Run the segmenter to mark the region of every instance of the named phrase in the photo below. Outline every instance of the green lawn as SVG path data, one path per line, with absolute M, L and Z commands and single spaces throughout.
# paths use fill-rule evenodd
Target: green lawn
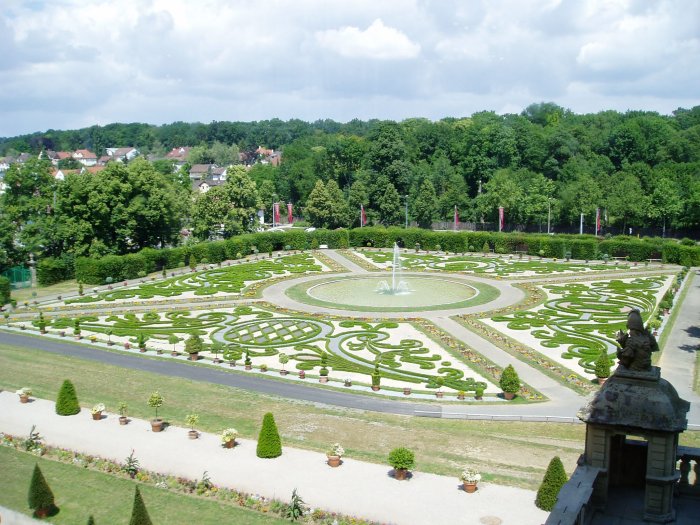
M 27 505 L 27 494 L 34 464 L 38 463 L 55 497 L 56 503 L 60 510 L 58 514 L 50 518 L 51 523 L 73 525 L 86 523 L 91 513 L 97 525 L 129 524 L 136 482 L 68 464 L 52 461 L 6 447 L 0 447 L 0 464 L 2 468 L 0 479 L 0 505 L 28 514 L 32 514 Z M 139 484 L 140 490 L 152 521 L 156 524 L 204 524 L 218 525 L 222 523 L 251 524 L 280 524 L 286 521 L 233 505 Z
M 170 422 L 184 426 L 185 415 L 194 412 L 200 414 L 200 430 L 219 433 L 225 427 L 234 427 L 246 438 L 256 439 L 264 412 L 273 412 L 285 445 L 325 452 L 330 444 L 340 441 L 349 457 L 385 464 L 389 451 L 396 446 L 405 446 L 416 451 L 417 470 L 456 476 L 465 464 L 477 467 L 488 481 L 536 489 L 551 458 L 559 454 L 568 472 L 573 471 L 578 456 L 584 450 L 584 425 L 450 420 L 393 415 L 335 407 L 265 395 L 233 388 L 130 370 L 64 356 L 59 356 L 37 350 L 0 345 L 0 387 L 11 391 L 30 385 L 38 398 L 55 399 L 63 379 L 70 378 L 74 383 L 82 406 L 89 407 L 102 401 L 112 412 L 121 399 L 128 404 L 130 416 L 149 419 L 154 414 L 145 401 L 156 388 L 166 400 L 159 412 Z M 681 434 L 681 443 L 700 447 L 700 432 Z

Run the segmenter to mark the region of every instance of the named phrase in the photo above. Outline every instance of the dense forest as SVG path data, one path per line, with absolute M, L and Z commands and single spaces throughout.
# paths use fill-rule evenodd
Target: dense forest
M 670 115 L 637 111 L 576 114 L 552 103 L 532 104 L 520 114 L 477 113 L 467 118 L 448 118 L 435 122 L 423 119 L 339 123 L 327 120 L 308 123 L 297 120 L 250 122 L 175 123 L 159 126 L 144 124 L 113 124 L 70 131 L 50 131 L 0 140 L 0 155 L 37 154 L 44 149 L 69 151 L 85 148 L 100 154 L 105 147 L 136 146 L 142 153 L 157 157 L 177 146 L 197 146 L 198 156 L 226 145 L 245 152 L 263 146 L 284 152 L 280 167 L 256 163 L 251 169 L 233 166 L 226 184 L 193 197 L 188 178 L 161 161 L 111 165 L 97 174 L 72 174 L 62 183 L 50 177 L 48 164 L 37 160 L 13 165 L 4 177 L 7 189 L 0 203 L 0 267 L 24 260 L 30 250 L 42 256 L 65 256 L 119 254 L 182 242 L 181 229 L 188 228 L 198 240 L 221 236 L 227 237 L 253 229 L 253 212 L 261 206 L 269 216 L 272 201 L 291 202 L 311 225 L 331 228 L 359 226 L 361 204 L 365 208 L 369 225 L 402 225 L 406 219 L 424 228 L 438 221 L 452 221 L 456 206 L 461 222 L 495 223 L 499 206 L 504 207 L 507 229 L 545 230 L 549 217 L 554 231 L 578 231 L 579 217 L 584 214 L 587 232 L 592 232 L 596 211 L 600 208 L 604 231 L 660 234 L 674 230 L 694 237 L 700 226 L 700 107 L 676 110 Z

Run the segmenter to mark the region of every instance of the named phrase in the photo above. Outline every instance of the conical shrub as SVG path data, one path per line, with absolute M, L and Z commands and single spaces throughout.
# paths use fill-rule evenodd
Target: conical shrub
M 274 458 L 279 457 L 282 453 L 281 441 L 272 412 L 264 415 L 262 426 L 257 443 L 257 456 L 260 458 Z
M 90 515 L 88 520 L 87 525 L 96 525 L 96 523 L 93 516 L 91 515 Z
M 131 517 L 129 525 L 152 525 L 151 521 L 141 495 L 138 486 L 137 486 L 135 490 L 134 500 Z
M 28 498 L 28 506 L 35 511 L 34 515 L 43 517 L 52 513 L 55 509 L 54 496 L 39 467 L 36 463 L 30 483 Z
M 536 506 L 541 509 L 548 512 L 552 510 L 557 500 L 558 495 L 561 488 L 567 481 L 567 476 L 562 463 L 559 457 L 555 456 L 550 462 L 542 482 L 538 490 L 536 498 Z
M 55 407 L 55 410 L 58 415 L 66 416 L 78 414 L 80 412 L 80 408 L 74 386 L 70 380 L 65 380 L 62 385 L 58 395 Z

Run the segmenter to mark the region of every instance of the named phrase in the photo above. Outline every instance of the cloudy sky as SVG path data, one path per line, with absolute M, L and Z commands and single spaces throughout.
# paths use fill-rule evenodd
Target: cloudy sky
M 113 122 L 149 122 L 284 119 L 359 119 L 466 116 L 478 111 L 519 112 L 532 102 L 553 101 L 578 113 L 614 109 L 645 109 L 666 113 L 700 104 L 700 0 L 152 0 L 0 0 L 0 137 L 53 129 L 69 129 Z

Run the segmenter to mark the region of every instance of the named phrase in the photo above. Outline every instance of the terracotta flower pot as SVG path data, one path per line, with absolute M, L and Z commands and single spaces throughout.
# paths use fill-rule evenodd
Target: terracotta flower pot
M 443 398 L 444 396 L 444 392 L 438 391 L 436 392 L 435 393 L 435 394 L 437 398 Z
M 599 377 L 597 379 L 597 383 L 602 386 L 606 381 L 609 378 L 605 378 Z
M 189 430 L 188 433 L 188 438 L 191 439 L 198 439 L 199 435 L 199 433 L 195 430 Z
M 469 493 L 473 493 L 476 491 L 477 487 L 477 483 L 465 482 L 463 482 L 463 488 L 465 492 Z
M 395 469 L 394 472 L 394 478 L 397 480 L 406 480 L 408 476 L 408 469 Z
M 374 391 L 378 391 L 380 390 L 380 386 L 376 385 L 372 385 L 371 388 Z
M 466 399 L 465 398 L 465 394 L 458 394 L 457 397 L 457 399 L 462 400 Z
M 319 377 L 319 382 L 322 383 L 327 383 L 328 381 L 328 377 L 326 376 L 323 376 Z
M 199 359 L 198 353 L 193 353 L 189 355 L 189 360 L 196 361 Z
M 231 440 L 223 443 L 224 447 L 225 448 L 229 449 L 234 448 L 236 444 L 235 440 Z
M 28 403 L 29 399 L 29 395 L 27 394 L 20 394 L 19 397 L 20 403 Z
M 503 394 L 505 399 L 507 400 L 511 400 L 515 397 L 515 393 L 509 392 L 504 392 Z
M 244 369 L 247 370 L 252 370 L 252 364 L 245 364 L 245 365 Z
M 97 413 L 92 413 L 92 419 L 95 420 L 101 420 L 102 416 L 102 412 L 95 412 Z
M 335 468 L 340 466 L 341 462 L 341 457 L 336 455 L 328 455 L 327 458 L 327 464 L 331 467 Z
M 305 372 L 304 370 L 300 370 L 298 373 L 298 377 L 301 379 L 305 379 Z
M 412 393 L 412 389 L 408 387 L 405 387 L 403 390 L 403 394 L 406 395 L 410 395 Z
M 279 371 L 280 375 L 285 376 L 290 372 L 286 370 L 281 370 Z
M 163 420 L 159 418 L 155 419 L 152 419 L 151 422 L 152 431 L 155 432 L 161 432 L 163 428 Z
M 119 419 L 119 424 L 122 425 L 127 425 L 128 422 L 128 418 L 125 416 L 120 416 Z
M 175 351 L 171 351 L 171 356 L 176 357 L 179 355 L 179 352 Z

